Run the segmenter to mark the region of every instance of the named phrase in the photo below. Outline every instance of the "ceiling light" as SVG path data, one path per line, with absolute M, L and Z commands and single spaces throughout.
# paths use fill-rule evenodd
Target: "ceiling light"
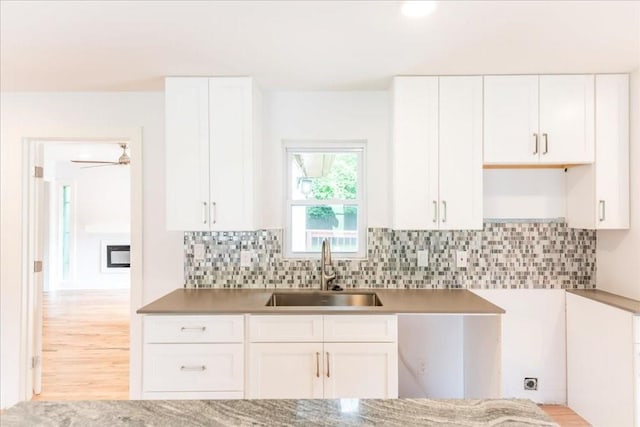
M 427 16 L 435 10 L 437 5 L 437 1 L 423 0 L 413 0 L 409 1 L 405 1 L 402 7 L 401 11 L 403 15 L 414 18 L 423 17 Z

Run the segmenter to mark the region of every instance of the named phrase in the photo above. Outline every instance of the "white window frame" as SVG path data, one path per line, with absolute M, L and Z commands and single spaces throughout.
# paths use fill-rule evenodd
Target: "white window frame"
M 283 235 L 283 252 L 285 258 L 298 259 L 320 259 L 320 253 L 310 252 L 293 252 L 291 246 L 292 214 L 292 207 L 302 205 L 315 206 L 313 205 L 350 204 L 357 206 L 358 242 L 358 252 L 342 252 L 332 251 L 332 257 L 336 259 L 366 259 L 368 243 L 366 203 L 366 141 L 350 141 L 283 141 L 285 170 L 284 177 L 284 209 L 285 223 Z M 294 153 L 304 153 L 302 152 L 356 153 L 358 157 L 358 177 L 357 198 L 352 200 L 333 199 L 321 200 L 293 200 L 291 187 L 292 175 L 291 165 Z

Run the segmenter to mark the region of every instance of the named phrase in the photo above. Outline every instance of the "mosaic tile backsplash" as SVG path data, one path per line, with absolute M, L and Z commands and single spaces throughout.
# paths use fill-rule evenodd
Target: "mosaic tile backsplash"
M 333 267 L 337 275 L 336 283 L 344 288 L 594 288 L 596 269 L 596 231 L 568 228 L 564 222 L 515 223 L 485 222 L 483 231 L 409 231 L 374 228 L 368 229 L 368 254 L 366 260 L 333 260 Z M 289 260 L 282 256 L 282 230 L 261 230 L 253 232 L 186 232 L 184 239 L 185 261 L 185 287 L 249 288 L 320 288 L 320 260 Z M 468 268 L 455 268 L 455 250 L 468 250 Z M 429 250 L 429 267 L 417 267 L 417 250 Z M 252 251 L 251 267 L 240 267 L 240 251 Z M 205 256 L 204 260 L 194 260 L 194 244 L 205 244 Z

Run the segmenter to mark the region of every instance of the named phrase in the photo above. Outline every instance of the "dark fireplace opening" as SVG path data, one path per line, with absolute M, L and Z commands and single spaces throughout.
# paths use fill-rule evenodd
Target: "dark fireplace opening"
M 107 268 L 130 268 L 130 245 L 106 245 L 107 259 Z

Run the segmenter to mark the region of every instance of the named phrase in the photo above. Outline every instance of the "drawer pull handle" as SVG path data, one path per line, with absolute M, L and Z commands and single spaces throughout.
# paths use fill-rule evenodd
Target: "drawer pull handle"
M 544 152 L 543 150 L 542 154 L 545 155 L 548 153 L 548 135 L 547 133 L 543 133 L 544 145 Z
M 205 326 L 191 327 L 183 327 L 185 326 L 181 327 L 181 331 L 199 331 L 203 332 L 207 329 L 206 328 Z
M 327 378 L 330 378 L 330 356 L 329 352 L 326 352 L 327 360 Z
M 316 377 L 318 378 L 320 377 L 319 368 L 319 361 L 320 353 L 318 352 L 316 352 Z
M 206 370 L 206 366 L 205 365 L 195 366 L 186 366 L 184 365 L 180 367 L 181 372 L 182 371 L 204 371 Z

